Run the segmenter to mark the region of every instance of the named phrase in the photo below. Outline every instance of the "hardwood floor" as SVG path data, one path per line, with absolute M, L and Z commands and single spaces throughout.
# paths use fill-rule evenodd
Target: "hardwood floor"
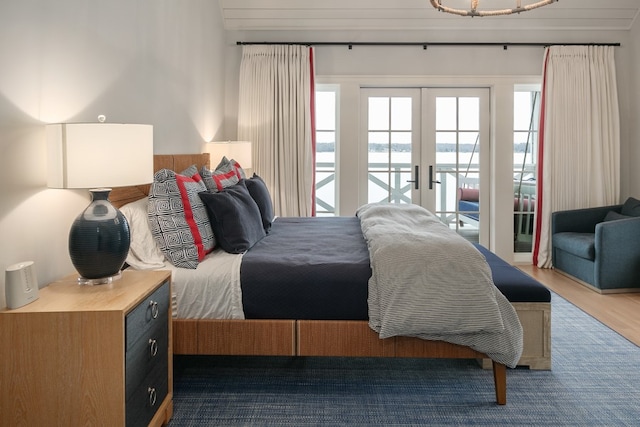
M 554 292 L 572 303 L 640 347 L 640 293 L 607 294 L 603 295 L 596 292 L 562 274 L 550 269 L 540 269 L 531 265 L 522 265 L 518 264 L 517 267 L 537 280 Z

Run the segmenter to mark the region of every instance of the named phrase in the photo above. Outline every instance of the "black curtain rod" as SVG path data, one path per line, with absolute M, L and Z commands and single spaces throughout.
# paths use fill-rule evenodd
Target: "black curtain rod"
M 506 42 L 502 43 L 498 42 L 247 42 L 237 41 L 236 45 L 294 45 L 317 46 L 346 46 L 350 49 L 354 46 L 422 46 L 424 50 L 429 46 L 500 46 L 506 49 L 511 46 L 518 47 L 546 47 L 555 45 L 578 46 L 588 45 L 589 46 L 621 46 L 620 43 L 571 43 L 515 42 Z

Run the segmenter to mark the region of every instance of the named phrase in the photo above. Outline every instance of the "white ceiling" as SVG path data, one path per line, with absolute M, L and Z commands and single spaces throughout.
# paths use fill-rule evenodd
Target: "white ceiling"
M 640 10 L 640 0 L 560 0 L 553 4 L 518 15 L 476 18 L 456 16 L 436 11 L 430 4 L 429 0 L 219 0 L 226 31 L 370 31 L 497 30 L 513 31 L 526 30 L 624 31 L 630 29 Z M 480 0 L 480 5 L 485 4 L 494 8 L 513 8 L 516 0 Z M 469 8 L 470 0 L 445 0 L 444 4 L 454 7 Z

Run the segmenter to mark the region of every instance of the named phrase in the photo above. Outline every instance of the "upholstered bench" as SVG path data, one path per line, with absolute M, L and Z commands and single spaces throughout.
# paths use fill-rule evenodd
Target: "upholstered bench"
M 545 286 L 515 267 L 511 265 L 484 247 L 476 244 L 477 248 L 485 257 L 492 271 L 493 280 L 495 285 L 512 304 L 516 310 L 523 328 L 524 334 L 523 353 L 519 362 L 518 366 L 527 366 L 531 369 L 551 369 L 551 293 Z M 491 366 L 490 359 L 485 359 L 482 364 L 488 370 Z

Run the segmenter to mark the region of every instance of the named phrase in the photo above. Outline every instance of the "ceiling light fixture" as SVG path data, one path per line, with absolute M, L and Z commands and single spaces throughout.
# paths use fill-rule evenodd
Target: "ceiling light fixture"
M 430 0 L 431 5 L 440 11 L 462 16 L 481 16 L 494 16 L 516 14 L 538 8 L 555 2 L 559 0 L 552 0 L 530 1 L 524 0 L 525 6 L 522 5 L 523 1 L 521 0 L 515 0 L 516 4 L 516 8 L 504 9 L 489 9 L 479 10 L 479 0 L 470 0 L 470 10 L 445 6 L 443 4 L 443 0 Z

